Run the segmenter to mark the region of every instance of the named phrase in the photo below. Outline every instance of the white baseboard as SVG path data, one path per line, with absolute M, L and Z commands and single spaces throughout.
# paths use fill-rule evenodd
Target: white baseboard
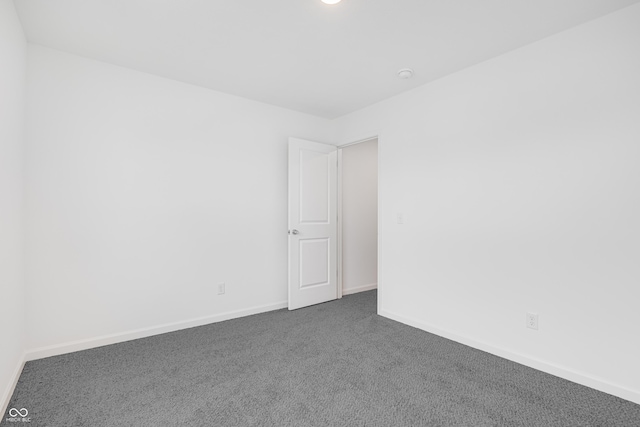
M 610 382 L 569 368 L 557 365 L 522 354 L 488 344 L 438 328 L 428 324 L 405 317 L 385 310 L 380 310 L 380 315 L 399 322 L 437 335 L 518 363 L 555 376 L 613 395 L 635 403 L 640 404 L 640 392 Z
M 371 283 L 373 284 L 369 284 L 351 288 L 343 288 L 343 296 L 371 290 L 376 289 L 377 289 L 378 285 L 377 283 Z
M 252 308 L 227 312 L 215 315 L 196 318 L 184 321 L 174 322 L 152 327 L 87 339 L 32 349 L 27 351 L 25 357 L 26 361 L 34 360 L 59 355 L 103 346 L 132 340 L 161 334 L 223 321 L 285 308 L 289 305 L 286 301 Z
M 1 408 L 0 417 L 4 418 L 11 398 L 21 374 L 25 364 L 26 359 L 24 354 L 16 367 L 9 383 L 3 393 L 2 397 L 0 401 L 0 410 Z

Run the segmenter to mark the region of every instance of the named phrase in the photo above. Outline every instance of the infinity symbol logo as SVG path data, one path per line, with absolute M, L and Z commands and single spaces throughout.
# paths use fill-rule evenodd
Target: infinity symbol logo
M 12 417 L 17 417 L 19 416 L 24 418 L 25 417 L 28 415 L 28 411 L 26 408 L 22 408 L 19 410 L 15 408 L 11 408 L 9 411 L 9 415 Z

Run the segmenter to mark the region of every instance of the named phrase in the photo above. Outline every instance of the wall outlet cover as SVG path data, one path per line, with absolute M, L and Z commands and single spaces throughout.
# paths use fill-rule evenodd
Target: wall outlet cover
M 531 329 L 538 330 L 538 314 L 534 313 L 526 313 L 526 327 Z

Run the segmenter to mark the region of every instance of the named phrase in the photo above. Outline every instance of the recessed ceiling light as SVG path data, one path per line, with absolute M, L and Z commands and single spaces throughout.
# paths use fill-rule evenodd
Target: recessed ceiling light
M 339 3 L 342 0 L 322 0 L 323 3 L 331 5 Z
M 398 71 L 398 77 L 401 79 L 408 79 L 412 77 L 414 73 L 414 72 L 412 69 L 406 68 Z

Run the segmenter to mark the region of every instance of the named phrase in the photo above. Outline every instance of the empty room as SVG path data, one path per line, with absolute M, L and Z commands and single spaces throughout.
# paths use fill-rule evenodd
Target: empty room
M 0 335 L 0 425 L 68 426 L 640 426 L 640 0 L 18 0 L 0 0 Z

